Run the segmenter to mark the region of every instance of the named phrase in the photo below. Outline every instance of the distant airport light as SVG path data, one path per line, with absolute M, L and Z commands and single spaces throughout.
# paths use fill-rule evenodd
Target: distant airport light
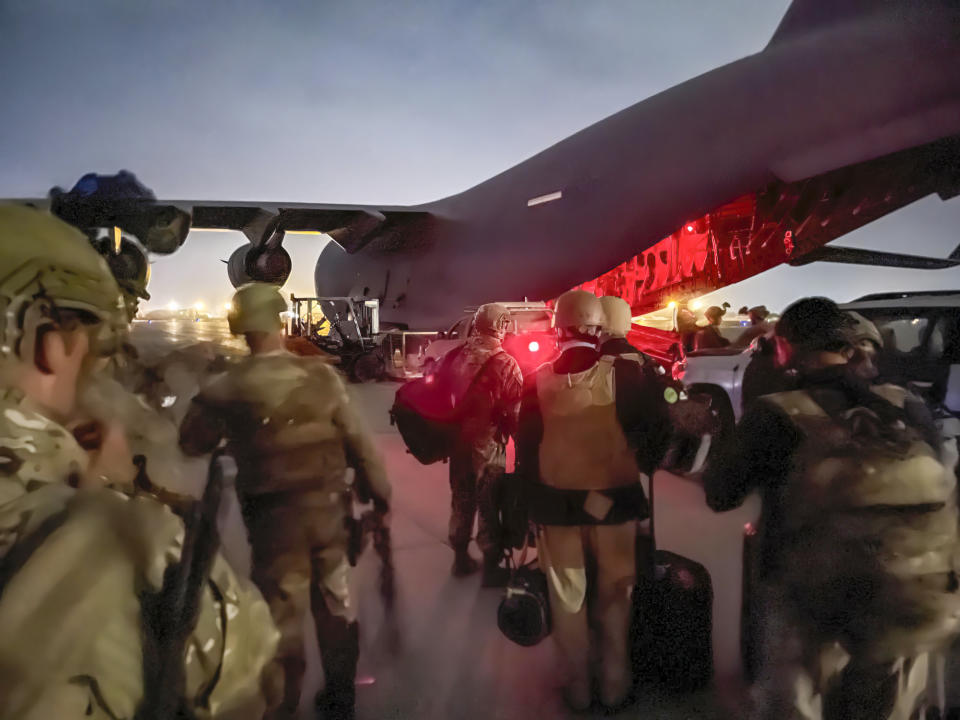
M 528 207 L 531 207 L 557 200 L 562 198 L 562 191 L 556 191 L 548 194 L 532 198 L 527 203 Z
M 531 353 L 535 353 L 539 351 L 540 347 L 538 342 L 534 340 L 529 343 L 528 348 Z
M 698 299 L 694 299 L 688 303 L 688 306 L 691 311 L 695 311 L 699 310 L 702 306 L 702 301 Z
M 204 310 L 205 306 L 204 302 L 200 300 L 199 300 L 195 302 L 194 306 L 193 306 L 196 311 L 201 312 Z
M 171 301 L 168 305 L 168 309 L 173 312 L 175 312 L 179 310 L 179 306 L 177 302 L 175 301 Z
M 232 302 L 225 302 L 223 306 L 224 310 L 229 311 L 231 311 L 233 308 Z

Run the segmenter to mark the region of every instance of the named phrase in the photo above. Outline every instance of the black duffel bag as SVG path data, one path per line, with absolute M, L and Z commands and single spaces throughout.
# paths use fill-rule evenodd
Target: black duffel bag
M 519 562 L 514 563 L 510 554 L 511 576 L 498 607 L 497 616 L 498 627 L 505 637 L 524 648 L 536 645 L 548 636 L 551 630 L 551 617 L 546 574 L 539 568 L 537 559 L 526 564 L 527 546 L 525 542 Z

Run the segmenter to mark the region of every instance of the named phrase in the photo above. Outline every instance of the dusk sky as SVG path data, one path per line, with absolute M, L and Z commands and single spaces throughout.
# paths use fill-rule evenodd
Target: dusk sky
M 0 67 L 5 77 L 3 127 L 0 137 L 0 197 L 42 197 L 52 185 L 71 186 L 83 173 L 130 169 L 161 198 L 403 204 L 416 204 L 460 192 L 620 109 L 717 66 L 763 49 L 788 5 L 787 0 L 650 0 L 498 0 L 310 2 L 129 2 L 125 0 L 0 0 Z M 842 300 L 881 290 L 960 287 L 960 271 L 898 271 L 821 264 L 798 269 L 780 268 L 712 296 L 735 305 L 764 303 L 774 310 L 805 294 L 824 294 Z M 193 233 L 179 254 L 155 262 L 149 308 L 201 300 L 209 307 L 220 306 L 233 292 L 221 263 L 245 239 L 233 233 Z M 960 242 L 960 201 L 928 198 L 840 240 L 840 244 L 945 256 Z M 313 295 L 312 272 L 324 238 L 288 238 L 296 269 L 285 290 Z

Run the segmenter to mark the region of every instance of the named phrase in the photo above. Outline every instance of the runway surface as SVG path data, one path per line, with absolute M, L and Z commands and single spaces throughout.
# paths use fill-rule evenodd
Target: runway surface
M 470 720 L 589 717 L 602 715 L 570 714 L 560 699 L 553 644 L 549 639 L 534 648 L 522 648 L 507 641 L 496 628 L 496 611 L 502 591 L 480 589 L 478 576 L 458 580 L 449 576 L 453 555 L 447 540 L 450 494 L 445 465 L 422 466 L 406 452 L 400 437 L 390 425 L 387 412 L 398 384 L 350 385 L 351 394 L 363 412 L 385 458 L 394 488 L 392 532 L 398 590 L 397 615 L 401 638 L 398 650 L 390 650 L 377 585 L 378 561 L 370 549 L 360 561 L 354 579 L 361 626 L 361 654 L 358 681 L 358 719 L 379 719 Z M 658 545 L 706 565 L 714 584 L 713 636 L 716 677 L 712 688 L 697 695 L 663 698 L 647 695 L 617 718 L 733 718 L 742 716 L 744 695 L 739 658 L 739 621 L 742 533 L 744 524 L 755 518 L 760 505 L 754 496 L 738 511 L 718 515 L 707 508 L 699 483 L 664 473 L 657 474 L 656 511 Z M 137 323 L 132 338 L 145 357 L 196 342 L 212 342 L 237 350 L 222 321 L 193 323 Z M 220 517 L 226 555 L 244 573 L 249 571 L 249 552 L 235 496 L 230 492 Z M 308 679 L 300 716 L 310 719 L 313 693 L 323 684 L 311 626 L 308 645 Z M 192 461 L 188 475 L 194 491 L 198 491 L 205 469 L 202 461 Z

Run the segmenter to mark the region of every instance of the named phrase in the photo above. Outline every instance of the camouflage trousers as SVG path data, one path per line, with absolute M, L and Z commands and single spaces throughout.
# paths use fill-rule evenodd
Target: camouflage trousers
M 451 491 L 451 515 L 449 525 L 449 540 L 455 551 L 466 550 L 472 535 L 475 515 L 477 518 L 477 544 L 483 554 L 498 556 L 502 550 L 497 531 L 497 510 L 494 503 L 493 494 L 496 483 L 505 472 L 506 455 L 504 447 L 497 445 L 484 451 L 469 447 L 457 448 L 451 455 L 449 466 L 449 476 Z
M 296 718 L 306 665 L 303 633 L 306 613 L 312 612 L 325 680 L 325 689 L 316 702 L 326 711 L 321 717 L 352 718 L 355 696 L 354 681 L 359 652 L 359 639 L 356 612 L 349 590 L 350 568 L 342 511 L 294 507 L 260 512 L 250 510 L 248 502 L 245 512 L 253 552 L 251 578 L 262 592 L 281 635 L 276 657 L 277 675 L 282 675 L 282 699 L 275 718 Z

